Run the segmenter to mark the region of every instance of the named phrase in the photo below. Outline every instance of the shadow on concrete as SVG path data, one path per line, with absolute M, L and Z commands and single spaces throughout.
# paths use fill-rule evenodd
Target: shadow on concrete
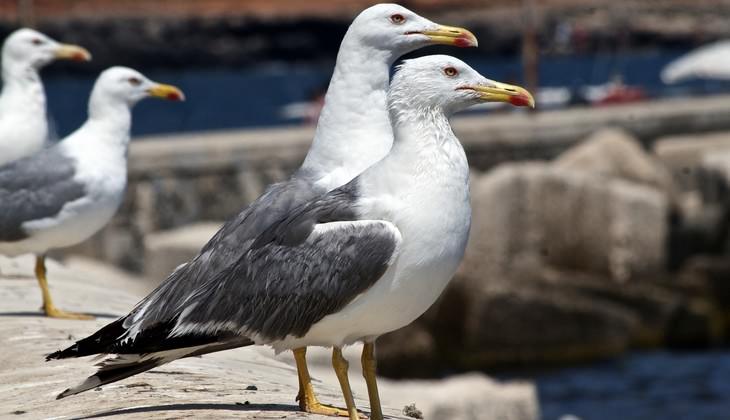
M 85 416 L 72 418 L 75 420 L 89 419 L 143 413 L 148 413 L 172 411 L 214 410 L 237 411 L 280 411 L 293 412 L 298 411 L 298 406 L 279 404 L 255 404 L 235 403 L 237 404 L 223 403 L 219 404 L 213 403 L 181 403 L 179 404 L 174 404 L 154 405 L 138 407 L 114 409 Z
M 16 312 L 0 312 L 0 317 L 46 317 L 43 313 L 39 311 L 20 311 Z M 96 318 L 112 319 L 116 319 L 124 315 L 105 313 L 83 312 L 82 313 L 92 316 Z

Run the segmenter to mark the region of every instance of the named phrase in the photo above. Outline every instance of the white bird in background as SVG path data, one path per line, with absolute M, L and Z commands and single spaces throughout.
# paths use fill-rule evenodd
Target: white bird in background
M 43 85 L 39 75 L 39 70 L 56 59 L 64 59 L 78 61 L 89 61 L 92 57 L 86 49 L 74 45 L 62 44 L 35 30 L 24 28 L 14 32 L 6 38 L 2 48 L 2 91 L 0 95 L 0 166 L 7 163 L 35 153 L 43 147 L 48 137 L 48 120 L 46 114 L 46 99 Z
M 402 55 L 422 47 L 436 44 L 470 47 L 478 45 L 475 36 L 465 29 L 440 25 L 396 4 L 379 4 L 366 9 L 357 16 L 349 28 L 342 41 L 312 145 L 302 165 L 289 180 L 269 186 L 262 196 L 226 223 L 202 249 L 199 256 L 176 269 L 168 278 L 145 302 L 151 304 L 187 294 L 227 272 L 246 252 L 258 235 L 280 221 L 300 205 L 346 183 L 386 155 L 391 148 L 393 137 L 386 104 L 391 65 Z M 306 363 L 306 348 L 294 349 L 300 386 L 297 398 L 301 409 L 306 412 L 329 415 L 347 415 L 347 411 L 320 403 L 314 392 Z M 143 370 L 154 368 L 155 363 L 147 363 Z M 122 369 L 116 372 L 128 375 L 134 374 Z M 229 348 L 243 343 L 226 343 Z M 188 353 L 182 352 L 177 357 L 186 357 Z
M 662 80 L 666 83 L 676 83 L 685 79 L 696 78 L 715 79 L 730 80 L 730 40 L 724 40 L 703 46 L 684 55 L 665 66 L 661 73 Z
M 242 251 L 225 270 L 212 277 L 203 264 L 196 273 L 206 279 L 205 283 L 179 282 L 176 289 L 162 287 L 142 301 L 132 312 L 64 350 L 48 355 L 49 360 L 100 354 L 112 356 L 103 360 L 97 373 L 59 395 L 58 399 L 128 377 L 176 359 L 248 345 L 271 345 L 277 351 L 298 349 L 311 345 L 333 347 L 333 365 L 345 398 L 349 419 L 358 419 L 347 375 L 348 363 L 343 359 L 340 347 L 364 340 L 363 365 L 373 419 L 383 419 L 375 375 L 374 344 L 376 337 L 409 324 L 429 308 L 448 284 L 462 258 L 468 238 L 471 215 L 468 184 L 469 170 L 464 150 L 451 129 L 448 118 L 457 111 L 481 102 L 506 102 L 520 106 L 534 106 L 534 100 L 526 90 L 486 79 L 460 60 L 447 56 L 429 56 L 406 61 L 395 75 L 388 96 L 388 108 L 395 139 L 390 153 L 350 182 L 285 214 L 284 218 L 267 226 L 253 241 L 240 244 Z
M 49 317 L 76 319 L 90 319 L 87 315 L 61 311 L 53 304 L 46 279 L 45 254 L 48 250 L 75 245 L 87 239 L 108 223 L 122 201 L 127 179 L 127 151 L 130 138 L 131 108 L 138 100 L 151 96 L 172 100 L 184 100 L 182 92 L 175 87 L 152 82 L 135 70 L 122 67 L 113 67 L 101 73 L 94 86 L 89 100 L 88 119 L 80 128 L 57 144 L 38 153 L 0 167 L 0 254 L 14 256 L 26 253 L 36 253 L 36 275 L 42 291 L 44 312 Z

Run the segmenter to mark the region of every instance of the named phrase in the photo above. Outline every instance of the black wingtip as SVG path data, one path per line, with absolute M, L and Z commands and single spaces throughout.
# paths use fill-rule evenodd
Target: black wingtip
M 79 347 L 77 343 L 63 350 L 59 350 L 50 354 L 46 355 L 45 360 L 48 361 L 73 357 L 79 357 Z
M 61 400 L 59 399 L 65 398 L 70 391 L 70 389 L 67 389 L 65 390 L 56 396 L 55 400 Z

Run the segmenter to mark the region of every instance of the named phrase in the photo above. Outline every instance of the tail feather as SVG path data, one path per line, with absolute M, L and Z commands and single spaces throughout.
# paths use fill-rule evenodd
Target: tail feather
M 107 358 L 98 363 L 99 369 L 95 374 L 89 377 L 77 386 L 67 389 L 58 395 L 58 399 L 73 395 L 104 385 L 118 381 L 138 374 L 181 358 L 191 357 L 246 346 L 253 344 L 251 340 L 242 337 L 235 340 L 163 351 L 146 354 L 118 354 Z
M 56 399 L 60 399 L 86 391 L 107 384 L 115 382 L 146 371 L 165 363 L 159 359 L 149 359 L 142 362 L 119 366 L 107 367 L 102 367 L 94 374 L 75 387 L 69 388 L 57 395 Z

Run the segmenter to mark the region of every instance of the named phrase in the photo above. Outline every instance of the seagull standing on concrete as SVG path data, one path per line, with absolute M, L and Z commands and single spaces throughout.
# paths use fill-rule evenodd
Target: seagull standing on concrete
M 154 96 L 172 100 L 184 100 L 182 92 L 175 87 L 152 82 L 135 70 L 122 67 L 113 67 L 101 73 L 91 93 L 87 121 L 77 130 L 55 146 L 23 159 L 17 160 L 0 168 L 0 254 L 14 256 L 26 253 L 37 254 L 35 272 L 42 291 L 44 313 L 50 317 L 74 319 L 91 319 L 88 315 L 67 312 L 57 309 L 52 301 L 46 279 L 45 254 L 48 250 L 75 245 L 87 239 L 107 224 L 121 203 L 126 185 L 127 169 L 127 151 L 130 138 L 131 106 L 145 97 Z
M 226 223 L 223 227 L 204 247 L 198 256 L 173 272 L 167 280 L 142 303 L 140 307 L 149 307 L 187 296 L 200 286 L 223 275 L 244 256 L 251 244 L 259 234 L 285 217 L 296 207 L 346 183 L 386 155 L 391 147 L 393 139 L 386 103 L 391 65 L 403 54 L 428 45 L 439 44 L 469 47 L 478 45 L 475 36 L 465 29 L 440 25 L 424 18 L 403 7 L 392 4 L 379 4 L 366 9 L 357 16 L 346 33 L 340 47 L 334 72 L 329 86 L 312 145 L 301 168 L 287 181 L 271 185 L 262 196 Z M 294 349 L 300 386 L 297 398 L 302 411 L 328 415 L 347 415 L 347 411 L 322 404 L 316 398 L 306 364 L 306 348 Z M 225 344 L 230 348 L 246 344 L 242 342 Z M 118 370 L 128 376 L 138 372 Z M 147 363 L 144 370 L 154 367 L 155 363 Z M 188 355 L 182 352 L 179 357 Z
M 46 100 L 43 86 L 38 72 L 44 66 L 57 59 L 65 59 L 77 61 L 88 61 L 92 58 L 87 50 L 76 45 L 61 44 L 45 35 L 32 29 L 23 28 L 16 31 L 6 38 L 2 48 L 2 91 L 0 95 L 0 165 L 28 156 L 40 150 L 46 141 L 48 134 L 48 122 L 46 114 Z
M 387 101 L 395 139 L 390 154 L 348 183 L 287 213 L 285 218 L 269 226 L 244 248 L 238 259 L 225 270 L 190 289 L 155 292 L 129 314 L 66 349 L 47 356 L 49 360 L 100 354 L 112 354 L 100 363 L 99 371 L 82 383 L 59 394 L 59 399 L 145 371 L 173 360 L 251 344 L 268 344 L 278 351 L 314 346 L 333 346 L 333 365 L 342 389 L 350 419 L 358 418 L 347 376 L 348 363 L 342 358 L 341 347 L 361 341 L 365 342 L 362 359 L 373 419 L 382 419 L 375 375 L 374 340 L 380 335 L 405 326 L 422 314 L 440 295 L 461 261 L 468 238 L 471 214 L 468 182 L 469 170 L 464 150 L 452 131 L 448 119 L 454 112 L 481 102 L 504 102 L 533 107 L 533 97 L 524 89 L 488 80 L 459 60 L 448 56 L 432 56 L 407 61 L 395 75 Z

